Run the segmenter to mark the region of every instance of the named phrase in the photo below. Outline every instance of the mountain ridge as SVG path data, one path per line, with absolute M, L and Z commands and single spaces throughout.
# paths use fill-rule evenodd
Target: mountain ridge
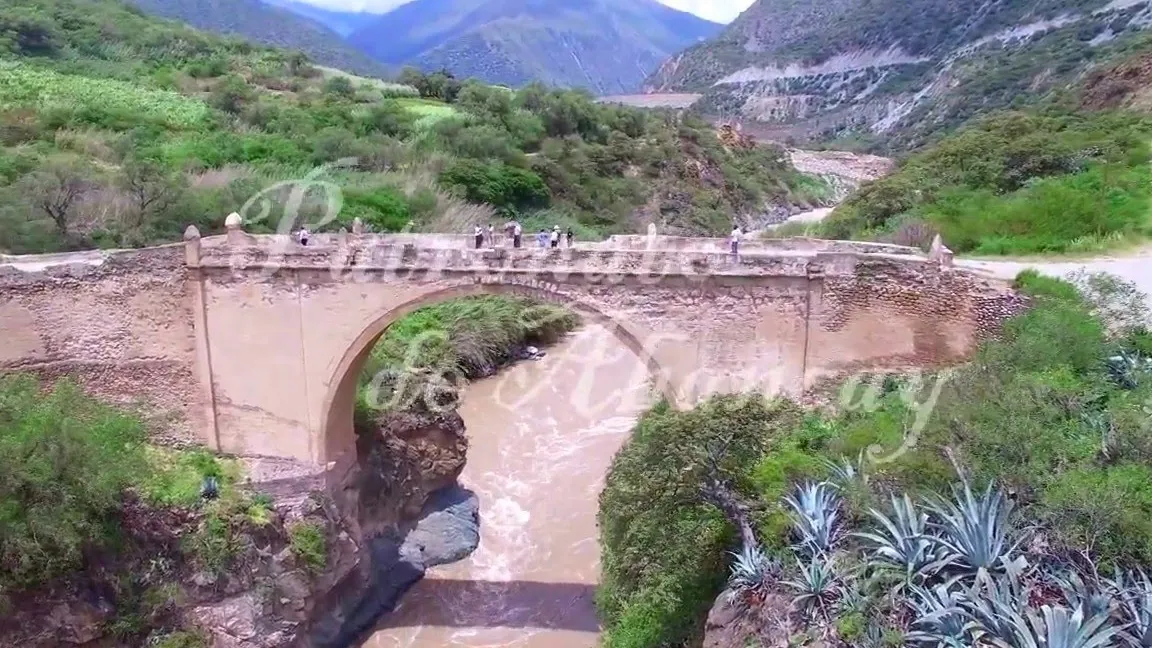
M 668 58 L 645 82 L 646 92 L 699 92 L 705 95 L 697 106 L 713 114 L 732 116 L 779 128 L 780 132 L 800 139 L 854 134 L 884 140 L 896 149 L 916 148 L 978 113 L 1035 101 L 1067 87 L 1091 68 L 1145 42 L 1143 30 L 1152 24 L 1152 11 L 1147 0 L 1041 0 L 1037 2 L 973 0 L 914 0 L 910 2 L 835 0 L 819 5 L 806 5 L 790 0 L 759 0 L 716 37 Z
M 601 93 L 624 92 L 639 88 L 644 78 L 672 52 L 720 31 L 722 26 L 649 0 L 581 3 L 568 0 L 545 2 L 538 0 L 415 0 L 397 8 L 349 35 L 348 42 L 378 60 L 390 65 L 412 65 L 428 71 L 446 67 L 459 77 L 472 76 L 494 83 L 518 87 L 534 80 L 565 87 L 582 86 Z
M 381 77 L 392 75 L 393 70 L 347 44 L 339 34 L 323 24 L 286 8 L 265 3 L 260 0 L 130 0 L 131 3 L 147 13 L 184 22 L 196 28 L 217 33 L 237 36 L 265 45 L 302 51 L 317 63 L 364 75 Z
M 336 33 L 342 38 L 346 37 L 357 28 L 379 17 L 380 13 L 362 11 L 354 12 L 329 9 L 298 0 L 261 0 L 265 4 L 289 11 L 295 14 L 321 24 Z

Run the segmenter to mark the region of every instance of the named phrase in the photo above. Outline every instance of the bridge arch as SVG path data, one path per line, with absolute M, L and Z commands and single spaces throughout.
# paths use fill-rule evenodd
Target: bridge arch
M 370 322 L 349 346 L 330 376 L 321 414 L 323 423 L 318 449 L 320 462 L 344 464 L 354 456 L 355 440 L 353 416 L 360 374 L 373 347 L 389 327 L 406 316 L 422 308 L 455 299 L 472 296 L 501 294 L 527 297 L 543 302 L 556 304 L 572 310 L 586 320 L 602 324 L 646 365 L 649 375 L 655 379 L 655 387 L 674 408 L 677 404 L 676 391 L 670 375 L 660 364 L 639 333 L 626 324 L 606 314 L 598 308 L 578 298 L 543 288 L 521 284 L 477 282 L 442 289 L 422 295 L 389 310 Z

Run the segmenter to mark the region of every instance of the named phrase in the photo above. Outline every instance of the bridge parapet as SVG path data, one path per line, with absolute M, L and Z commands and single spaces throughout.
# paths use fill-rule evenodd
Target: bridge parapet
M 297 270 L 329 273 L 332 279 L 365 274 L 420 272 L 425 275 L 545 275 L 559 278 L 580 276 L 715 279 L 852 275 L 859 265 L 905 267 L 905 272 L 927 272 L 944 266 L 912 248 L 833 241 L 778 247 L 761 245 L 735 255 L 703 246 L 692 249 L 673 240 L 673 246 L 638 249 L 627 242 L 620 247 L 608 247 L 612 242 L 568 248 L 472 248 L 443 246 L 438 238 L 426 247 L 416 238 L 391 235 L 335 235 L 313 238 L 306 247 L 283 235 L 246 235 L 242 240 L 211 237 L 196 242 L 195 254 L 189 253 L 189 265 L 212 270 L 228 269 L 238 277 L 251 277 L 254 272 L 270 277 L 279 272 Z

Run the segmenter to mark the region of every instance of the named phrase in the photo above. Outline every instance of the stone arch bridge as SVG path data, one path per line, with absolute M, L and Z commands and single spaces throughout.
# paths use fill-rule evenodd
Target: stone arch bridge
M 369 349 L 388 325 L 417 308 L 457 296 L 510 291 L 556 302 L 608 323 L 612 331 L 646 362 L 658 388 L 682 407 L 713 393 L 749 390 L 796 394 L 828 377 L 850 371 L 937 365 L 961 360 L 981 335 L 994 329 L 1018 302 L 1006 285 L 952 267 L 947 253 L 927 257 L 908 247 L 801 239 L 749 241 L 738 258 L 726 253 L 723 240 L 627 236 L 569 249 L 468 249 L 467 236 L 327 234 L 302 247 L 279 235 L 250 236 L 234 223 L 226 235 L 202 238 L 191 227 L 184 243 L 141 250 L 0 258 L 0 372 L 32 371 L 50 379 L 70 374 L 96 393 L 122 401 L 141 401 L 184 441 L 198 441 L 225 453 L 286 458 L 332 466 L 355 447 L 351 423 L 357 375 Z

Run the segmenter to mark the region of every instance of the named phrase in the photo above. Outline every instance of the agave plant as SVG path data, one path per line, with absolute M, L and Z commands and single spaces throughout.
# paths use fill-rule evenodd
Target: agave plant
M 1137 351 L 1121 350 L 1118 355 L 1109 357 L 1106 362 L 1110 378 L 1120 387 L 1127 390 L 1132 390 L 1137 388 L 1145 381 L 1152 378 L 1152 358 L 1145 356 Z
M 761 548 L 754 546 L 745 546 L 740 553 L 733 552 L 734 560 L 731 569 L 728 583 L 733 599 L 746 600 L 750 597 L 756 600 L 762 600 L 768 593 L 774 583 L 778 581 L 781 574 L 781 564 L 766 554 Z
M 980 498 L 974 495 L 969 484 L 965 481 L 962 487 L 953 486 L 954 502 L 937 497 L 927 503 L 938 518 L 933 525 L 937 533 L 932 537 L 941 553 L 932 569 L 947 569 L 969 575 L 987 574 L 1006 570 L 1020 541 L 1010 542 L 1012 503 L 999 488 L 990 483 Z
M 1119 629 L 1110 624 L 1108 613 L 1087 617 L 1083 608 L 1073 610 L 1045 605 L 1039 614 L 1031 610 L 1025 615 L 1013 614 L 1010 621 L 1013 631 L 1011 638 L 991 637 L 992 644 L 1004 648 L 1103 648 L 1112 646 Z
M 912 586 L 912 596 L 908 602 L 916 615 L 912 625 L 912 630 L 906 634 L 906 640 L 910 643 L 923 646 L 945 646 L 951 648 L 966 648 L 973 644 L 972 631 L 975 623 L 963 606 L 963 598 L 953 589 L 944 584 L 930 589 L 917 586 Z
M 1131 646 L 1142 648 L 1152 648 L 1152 582 L 1142 569 L 1126 573 L 1118 573 L 1116 579 L 1111 583 L 1114 593 L 1120 604 L 1120 615 L 1126 626 L 1121 638 Z
M 1052 579 L 1060 588 L 1069 607 L 1073 609 L 1083 609 L 1085 618 L 1090 618 L 1100 614 L 1106 614 L 1111 612 L 1112 598 L 1097 585 L 1086 582 L 1079 573 L 1070 570 L 1062 574 L 1053 574 Z
M 828 470 L 834 481 L 842 486 L 849 486 L 858 483 L 866 485 L 869 480 L 865 468 L 864 454 L 862 450 L 858 455 L 855 462 L 845 458 L 838 462 L 827 459 L 822 460 Z
M 783 581 L 783 584 L 798 592 L 792 602 L 794 607 L 803 614 L 808 615 L 814 607 L 824 619 L 828 619 L 830 607 L 842 594 L 843 586 L 840 578 L 835 570 L 835 559 L 817 557 L 806 563 L 801 560 L 797 560 L 799 571 L 796 579 Z
M 988 637 L 993 640 L 1010 641 L 1016 636 L 1017 628 L 1015 621 L 1024 617 L 1028 610 L 1028 594 L 1024 586 L 1021 571 L 1015 567 L 1008 569 L 1005 573 L 994 577 L 986 575 L 977 579 L 977 583 L 958 595 L 959 603 L 966 613 L 975 623 L 979 635 Z
M 868 512 L 881 526 L 877 533 L 858 533 L 854 535 L 872 544 L 876 563 L 899 569 L 903 577 L 902 586 L 906 587 L 914 583 L 923 583 L 930 574 L 930 567 L 939 562 L 940 552 L 936 540 L 928 535 L 928 515 L 917 510 L 908 496 L 904 495 L 900 500 L 893 495 L 891 502 L 893 514 L 890 518 L 874 508 Z
M 794 511 L 794 528 L 797 539 L 797 550 L 813 558 L 827 555 L 840 537 L 840 497 L 835 491 L 835 486 L 828 482 L 813 483 L 808 482 L 800 485 L 794 493 L 787 496 L 784 500 Z

